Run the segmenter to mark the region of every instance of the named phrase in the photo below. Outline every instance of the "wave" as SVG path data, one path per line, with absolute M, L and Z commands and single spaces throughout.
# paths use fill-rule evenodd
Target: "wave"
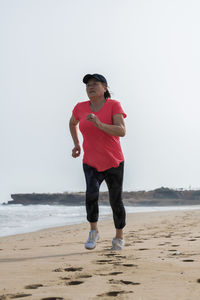
M 0 237 L 18 234 L 32 232 L 39 230 L 53 227 L 69 225 L 82 223 L 87 222 L 86 215 L 85 206 L 62 206 L 40 205 L 32 205 L 28 206 L 18 205 L 0 205 Z M 125 206 L 127 213 L 140 213 L 162 211 L 185 210 L 200 209 L 200 205 L 195 205 L 193 206 L 187 206 L 151 207 L 135 207 Z M 100 219 L 111 217 L 112 213 L 110 206 L 100 206 L 99 209 Z

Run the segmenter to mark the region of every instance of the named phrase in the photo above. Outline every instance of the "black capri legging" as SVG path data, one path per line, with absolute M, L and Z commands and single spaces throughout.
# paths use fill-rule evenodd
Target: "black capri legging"
M 85 172 L 86 184 L 87 188 L 86 189 L 86 204 L 87 220 L 90 222 L 98 222 L 99 210 L 98 203 L 99 193 L 99 188 L 104 179 L 108 187 L 110 204 L 113 212 L 113 218 L 116 229 L 121 229 L 125 227 L 126 223 L 125 218 L 126 220 L 126 215 L 124 206 L 122 200 L 122 190 L 123 178 L 124 162 L 121 162 L 117 168 L 111 168 L 106 170 L 102 172 L 98 172 L 97 169 L 90 166 L 86 164 L 83 164 L 84 174 Z

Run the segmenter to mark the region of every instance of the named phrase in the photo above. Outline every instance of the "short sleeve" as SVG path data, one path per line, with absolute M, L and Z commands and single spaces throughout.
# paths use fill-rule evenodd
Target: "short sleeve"
M 79 103 L 77 104 L 76 105 L 73 110 L 72 112 L 74 116 L 77 121 L 80 121 L 79 114 Z
M 112 111 L 112 115 L 121 114 L 123 114 L 123 117 L 126 118 L 127 116 L 123 110 L 120 103 L 121 102 L 115 101 L 114 105 L 113 103 Z

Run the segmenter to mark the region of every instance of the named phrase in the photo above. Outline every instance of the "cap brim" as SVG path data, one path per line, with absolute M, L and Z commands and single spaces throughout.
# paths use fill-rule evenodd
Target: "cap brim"
M 83 83 L 87 84 L 89 80 L 95 78 L 93 75 L 89 74 L 88 74 L 86 75 L 85 75 L 83 79 Z
M 84 76 L 83 81 L 86 85 L 90 79 L 95 79 L 106 84 L 107 84 L 107 80 L 106 79 L 103 75 L 97 74 L 88 74 Z

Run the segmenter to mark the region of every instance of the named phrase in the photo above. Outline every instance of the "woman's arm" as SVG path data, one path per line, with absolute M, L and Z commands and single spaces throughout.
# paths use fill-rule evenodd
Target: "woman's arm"
M 125 136 L 126 132 L 126 129 L 124 121 L 123 114 L 117 114 L 113 116 L 113 125 L 102 123 L 95 114 L 90 114 L 89 116 L 88 114 L 87 120 L 93 122 L 95 126 L 99 128 L 101 130 L 109 134 L 114 136 L 118 136 L 122 137 Z
M 80 156 L 81 150 L 80 143 L 79 145 L 78 132 L 78 125 L 79 121 L 76 120 L 73 114 L 72 115 L 70 119 L 69 124 L 70 131 L 74 144 L 74 148 L 72 150 L 72 157 L 76 158 L 76 157 Z

